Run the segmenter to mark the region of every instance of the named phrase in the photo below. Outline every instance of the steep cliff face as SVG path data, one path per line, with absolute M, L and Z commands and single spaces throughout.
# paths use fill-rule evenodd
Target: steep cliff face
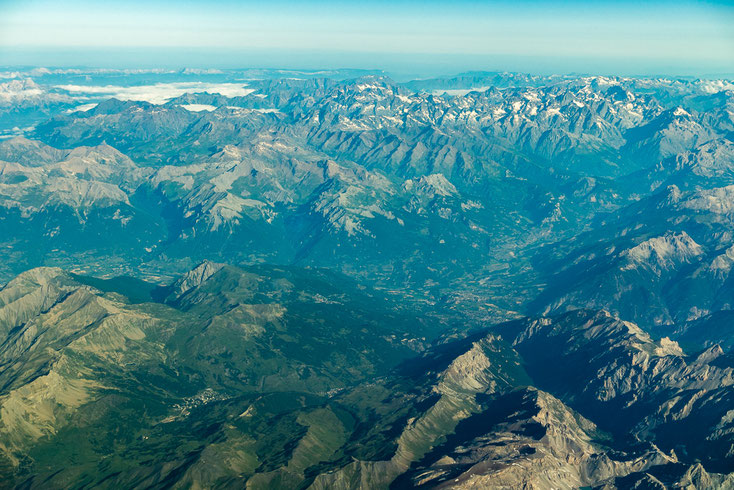
M 620 476 L 658 465 L 676 462 L 675 455 L 665 455 L 652 444 L 629 455 L 612 451 L 603 444 L 609 440 L 594 424 L 569 408 L 553 396 L 531 388 L 511 392 L 494 399 L 485 406 L 483 411 L 463 421 L 449 437 L 426 458 L 398 481 L 404 486 L 432 488 L 564 488 L 571 489 L 593 485 L 608 478 Z
M 674 464 L 655 467 L 623 477 L 616 478 L 596 487 L 600 490 L 644 488 L 656 489 L 679 488 L 689 488 L 713 490 L 718 489 L 728 489 L 734 487 L 734 478 L 730 475 L 715 474 L 707 472 L 701 464 L 686 465 L 682 464 Z
M 480 396 L 506 391 L 516 384 L 527 380 L 516 354 L 492 335 L 449 345 L 433 351 L 399 369 L 395 379 L 382 382 L 380 388 L 365 386 L 343 396 L 343 403 L 359 413 L 369 408 L 365 415 L 373 411 L 381 415 L 372 422 L 373 426 L 362 440 L 352 444 L 357 450 L 354 461 L 341 468 L 318 475 L 312 483 L 311 488 L 359 488 L 386 487 L 434 448 L 464 420 L 481 410 Z M 363 456 L 386 453 L 390 458 L 374 460 Z
M 729 414 L 734 376 L 730 360 L 717 345 L 693 356 L 687 356 L 676 343 L 665 338 L 655 342 L 636 325 L 617 319 L 606 312 L 578 311 L 552 318 L 523 321 L 502 325 L 497 328 L 524 358 L 526 369 L 539 387 L 557 394 L 570 405 L 598 422 L 602 428 L 621 436 L 630 433 L 643 440 L 651 439 L 666 451 L 673 450 L 687 462 L 705 461 L 709 468 L 723 471 L 734 463 L 729 448 L 732 443 Z M 687 433 L 686 442 L 681 442 L 680 433 Z
M 422 372 L 420 379 L 436 379 L 435 384 L 424 385 L 424 393 L 433 393 L 433 401 L 423 403 L 421 395 L 412 403 L 422 407 L 417 414 L 413 412 L 395 441 L 390 459 L 355 461 L 342 468 L 317 476 L 313 488 L 368 488 L 386 486 L 396 487 L 523 488 L 574 488 L 603 485 L 629 475 L 631 481 L 652 468 L 677 468 L 679 461 L 675 451 L 658 449 L 656 438 L 664 438 L 662 432 L 646 431 L 639 425 L 637 439 L 630 439 L 622 432 L 608 433 L 552 395 L 534 388 L 515 388 L 529 383 L 550 386 L 549 377 L 562 386 L 569 381 L 567 373 L 558 372 L 552 363 L 543 365 L 548 377 L 531 378 L 536 372 L 535 354 L 519 348 L 520 356 L 491 332 L 472 341 L 449 344 L 415 363 L 409 372 L 415 372 L 429 365 L 447 367 L 435 374 L 429 368 Z M 670 344 L 656 345 L 635 326 L 612 318 L 605 313 L 584 312 L 572 318 L 563 317 L 533 321 L 524 332 L 539 335 L 539 325 L 563 324 L 582 335 L 587 329 L 592 345 L 576 347 L 586 355 L 593 356 L 597 340 L 601 351 L 609 348 L 600 338 L 605 335 L 624 338 L 636 351 L 663 358 L 683 355 L 678 347 Z M 678 379 L 681 375 L 676 366 L 665 364 L 651 365 L 648 359 L 641 361 L 653 371 L 667 371 L 668 379 Z M 641 399 L 657 399 L 651 385 L 635 388 Z M 612 410 L 603 415 L 584 405 L 583 410 L 596 416 L 609 427 Z M 573 405 L 583 406 L 566 392 L 558 390 L 559 395 Z M 537 341 L 553 351 L 554 344 L 545 337 Z M 711 460 L 711 467 L 722 471 L 722 465 Z M 716 474 L 713 481 L 723 481 L 727 477 Z M 561 361 L 565 361 L 560 352 L 555 351 Z M 399 392 L 395 385 L 389 392 Z M 446 364 L 447 352 L 452 360 Z M 596 330 L 590 323 L 600 324 Z M 373 434 L 365 443 L 375 439 Z

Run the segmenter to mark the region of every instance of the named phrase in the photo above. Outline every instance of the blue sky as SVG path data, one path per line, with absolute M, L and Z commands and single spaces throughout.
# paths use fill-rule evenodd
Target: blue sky
M 402 0 L 293 2 L 281 1 L 257 2 L 222 0 L 73 1 L 23 0 L 0 0 L 0 64 L 150 65 L 155 64 L 209 65 L 227 67 L 279 65 L 298 68 L 343 66 L 373 68 L 409 67 L 441 70 L 486 68 L 544 72 L 553 71 L 695 74 L 734 72 L 734 2 L 529 1 L 499 2 L 460 0 L 451 2 Z

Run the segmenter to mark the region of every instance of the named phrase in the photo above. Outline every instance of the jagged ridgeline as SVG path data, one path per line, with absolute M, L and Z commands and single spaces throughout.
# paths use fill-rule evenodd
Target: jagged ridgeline
M 575 291 L 598 290 L 602 300 L 593 303 L 639 321 L 668 322 L 699 318 L 726 301 L 717 290 L 703 291 L 684 269 L 693 262 L 708 265 L 720 255 L 711 273 L 719 283 L 727 273 L 732 174 L 732 95 L 730 82 L 712 81 L 589 77 L 584 78 L 475 73 L 454 78 L 397 83 L 383 76 L 354 77 L 356 73 L 289 74 L 258 71 L 221 75 L 223 80 L 247 78 L 235 96 L 199 92 L 153 102 L 99 98 L 92 86 L 80 110 L 77 92 L 63 93 L 58 78 L 5 82 L 3 89 L 14 96 L 0 110 L 10 122 L 21 112 L 34 119 L 35 129 L 0 143 L 0 276 L 5 281 L 30 268 L 46 264 L 105 277 L 128 275 L 165 283 L 204 260 L 238 263 L 266 262 L 330 267 L 381 287 L 499 319 L 522 310 L 544 285 L 565 294 L 542 298 L 535 311 L 587 305 Z M 625 306 L 606 304 L 607 286 L 616 282 L 609 267 L 618 257 L 650 261 L 662 289 L 674 277 L 686 292 L 658 303 L 659 292 L 642 305 L 637 294 L 624 296 Z
M 304 449 L 304 464 L 335 452 L 356 422 L 353 414 L 343 408 L 327 406 L 329 398 L 365 380 L 383 376 L 404 359 L 426 348 L 426 336 L 439 330 L 437 322 L 406 311 L 376 293 L 359 288 L 351 279 L 325 271 L 268 267 L 240 268 L 204 262 L 168 287 L 155 289 L 128 282 L 100 281 L 50 268 L 34 269 L 15 278 L 0 293 L 0 327 L 3 339 L 0 355 L 2 365 L 0 401 L 3 481 L 49 488 L 72 482 L 98 484 L 109 478 L 125 486 L 184 481 L 212 484 L 222 479 L 236 481 L 290 459 L 290 453 L 313 425 L 313 430 L 334 440 L 316 442 L 331 447 Z M 207 467 L 210 458 L 223 465 L 219 470 Z M 147 293 L 148 302 L 138 302 Z
M 399 83 L 381 75 L 339 70 L 319 73 L 252 70 L 211 74 L 44 73 L 0 83 L 0 137 L 0 166 L 0 377 L 0 488 L 295 488 L 328 489 L 419 488 L 734 488 L 734 117 L 734 85 L 728 81 L 552 76 L 476 72 L 455 77 Z M 181 95 L 181 85 L 208 89 Z M 151 100 L 133 100 L 152 88 Z M 119 98 L 98 95 L 116 89 Z
M 692 484 L 732 484 L 724 472 L 731 468 L 734 427 L 728 414 L 733 403 L 734 361 L 717 346 L 690 358 L 671 340 L 654 341 L 635 325 L 600 312 L 580 311 L 556 317 L 517 321 L 479 330 L 462 339 L 444 339 L 428 347 L 437 332 L 448 327 L 434 316 L 410 311 L 344 277 L 326 271 L 262 266 L 242 268 L 206 262 L 167 287 L 155 288 L 71 275 L 52 268 L 35 269 L 16 277 L 0 293 L 0 327 L 5 340 L 0 349 L 1 472 L 6 485 L 26 488 L 91 487 L 182 487 L 321 488 L 433 486 L 445 482 L 513 488 L 521 484 L 571 488 L 659 479 Z M 149 294 L 149 302 L 132 302 L 120 292 L 137 288 L 138 297 Z

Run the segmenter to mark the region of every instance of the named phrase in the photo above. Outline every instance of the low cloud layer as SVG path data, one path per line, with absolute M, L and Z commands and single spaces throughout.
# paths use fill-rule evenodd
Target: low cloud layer
M 205 92 L 216 93 L 229 97 L 244 96 L 255 91 L 242 84 L 228 83 L 184 82 L 176 83 L 161 83 L 150 85 L 133 86 L 127 87 L 113 85 L 97 86 L 73 85 L 57 85 L 55 88 L 77 96 L 112 97 L 122 100 L 146 101 L 155 104 L 162 104 L 173 98 L 180 96 L 186 93 L 201 93 Z

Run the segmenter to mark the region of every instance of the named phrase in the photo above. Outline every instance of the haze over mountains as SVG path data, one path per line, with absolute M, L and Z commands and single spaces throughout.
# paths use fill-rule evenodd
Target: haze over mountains
M 734 275 L 734 84 L 726 80 L 552 76 L 475 72 L 448 78 L 396 82 L 378 71 L 186 71 L 39 70 L 3 72 L 0 94 L 0 337 L 0 478 L 8 488 L 437 488 L 734 488 Z

